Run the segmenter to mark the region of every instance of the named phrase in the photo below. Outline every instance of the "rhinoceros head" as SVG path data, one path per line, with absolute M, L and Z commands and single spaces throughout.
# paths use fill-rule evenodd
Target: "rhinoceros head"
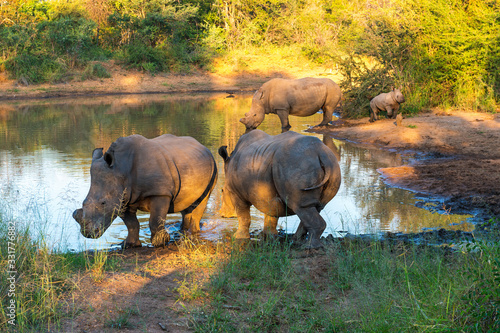
M 228 179 L 226 178 L 222 192 L 222 202 L 220 210 L 220 215 L 223 217 L 236 217 L 235 208 L 230 198 L 229 191 L 227 184 L 228 184 Z M 227 151 L 227 146 L 221 146 L 218 151 L 219 155 L 223 158 L 224 162 L 225 175 L 227 175 L 227 166 L 229 162 L 230 157 Z
M 89 192 L 86 198 L 83 202 L 82 208 L 74 211 L 73 218 L 80 224 L 82 235 L 88 238 L 99 238 L 111 224 L 116 217 L 120 215 L 121 210 L 125 201 L 125 178 L 115 168 L 114 154 L 110 150 L 103 155 L 103 149 L 99 148 L 94 150 L 92 158 L 91 171 L 91 184 Z
M 400 90 L 401 89 L 395 88 L 393 88 L 391 94 L 392 94 L 394 99 L 400 104 L 405 102 L 405 99 L 403 95 Z
M 240 119 L 240 122 L 244 124 L 247 130 L 250 129 L 256 129 L 263 121 L 265 117 L 264 94 L 261 88 L 253 95 L 251 107 L 249 112 L 245 113 L 245 117 Z

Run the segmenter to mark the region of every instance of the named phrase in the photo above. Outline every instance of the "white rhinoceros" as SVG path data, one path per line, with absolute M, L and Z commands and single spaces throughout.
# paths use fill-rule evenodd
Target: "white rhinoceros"
M 249 238 L 250 214 L 250 206 L 252 205 L 265 214 L 264 234 L 275 234 L 278 218 L 297 214 L 301 221 L 294 236 L 294 240 L 303 240 L 308 233 L 307 247 L 314 248 L 321 246 L 320 238 L 326 227 L 326 223 L 319 213 L 336 194 L 341 184 L 341 172 L 336 156 L 328 146 L 315 137 L 302 135 L 291 131 L 274 136 L 269 135 L 259 130 L 253 130 L 241 136 L 232 154 L 228 155 L 226 146 L 219 148 L 219 154 L 224 159 L 225 179 L 221 212 L 221 216 L 232 216 L 235 210 L 239 221 L 235 238 Z
M 80 225 L 82 235 L 89 238 L 99 238 L 118 215 L 122 218 L 128 230 L 128 235 L 123 245 L 125 247 L 142 246 L 139 237 L 139 224 L 136 214 L 137 210 L 150 212 L 149 224 L 152 243 L 156 246 L 164 244 L 165 238 L 155 239 L 156 234 L 165 234 L 164 224 L 167 213 L 182 212 L 182 229 L 195 233 L 200 231 L 200 220 L 206 207 L 208 199 L 215 185 L 217 178 L 217 168 L 211 151 L 191 137 L 182 137 L 167 134 L 151 139 L 138 135 L 118 138 L 103 155 L 103 148 L 95 149 L 92 156 L 91 171 L 91 186 L 82 208 L 74 211 L 73 216 Z

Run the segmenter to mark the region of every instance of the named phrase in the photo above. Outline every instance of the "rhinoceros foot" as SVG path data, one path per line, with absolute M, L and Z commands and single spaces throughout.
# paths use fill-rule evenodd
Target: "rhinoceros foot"
M 170 240 L 170 236 L 168 232 L 164 229 L 163 229 L 157 232 L 152 238 L 151 242 L 154 247 L 163 247 L 167 245 Z
M 319 240 L 312 237 L 309 237 L 305 243 L 304 246 L 305 248 L 310 250 L 311 249 L 318 249 L 323 247 L 323 245 Z
M 125 240 L 124 241 L 120 243 L 121 248 L 124 249 L 139 247 L 142 247 L 142 243 L 138 240 L 137 241 L 132 243 Z

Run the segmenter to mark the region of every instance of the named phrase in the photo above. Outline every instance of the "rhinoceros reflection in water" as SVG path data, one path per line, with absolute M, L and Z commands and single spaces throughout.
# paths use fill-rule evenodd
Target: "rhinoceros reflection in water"
M 334 146 L 330 138 L 329 147 L 315 137 L 305 136 L 291 131 L 275 136 L 271 136 L 260 130 L 253 130 L 241 136 L 232 154 L 228 156 L 227 147 L 220 147 L 219 154 L 224 159 L 225 177 L 221 212 L 222 216 L 232 216 L 236 210 L 239 223 L 235 238 L 249 238 L 250 214 L 250 206 L 252 205 L 265 214 L 264 233 L 275 235 L 278 217 L 297 214 L 300 219 L 300 224 L 294 236 L 295 240 L 303 240 L 308 233 L 307 247 L 315 248 L 321 246 L 320 237 L 326 227 L 326 223 L 319 213 L 337 193 L 341 183 L 341 173 L 337 158 L 332 150 Z
M 192 137 L 178 137 L 168 134 L 152 139 L 148 139 L 139 135 L 118 138 L 103 155 L 103 148 L 95 149 L 92 156 L 90 189 L 81 209 L 74 210 L 73 217 L 81 226 L 81 232 L 85 237 L 96 238 L 101 236 L 118 215 L 122 218 L 128 230 L 128 235 L 123 245 L 127 247 L 142 246 L 139 237 L 139 224 L 136 214 L 137 210 L 150 212 L 149 225 L 151 232 L 151 241 L 155 247 L 168 242 L 168 234 L 165 230 L 164 224 L 167 213 L 182 212 L 182 229 L 195 233 L 200 231 L 200 220 L 206 207 L 208 199 L 217 179 L 217 168 L 211 152 Z

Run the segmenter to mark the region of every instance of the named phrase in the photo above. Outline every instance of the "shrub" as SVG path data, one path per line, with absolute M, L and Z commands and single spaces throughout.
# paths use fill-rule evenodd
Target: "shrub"
M 82 80 L 94 79 L 99 78 L 109 78 L 112 76 L 111 75 L 105 67 L 100 63 L 92 63 L 88 65 L 87 65 L 85 69 L 82 74 Z
M 44 53 L 34 54 L 27 53 L 8 59 L 5 63 L 5 68 L 11 75 L 13 77 L 32 84 L 47 82 L 58 82 L 65 73 L 66 67 L 64 63 L 60 61 L 52 55 Z
M 415 111 L 421 108 L 442 105 L 493 111 L 500 92 L 498 88 L 498 71 L 495 67 L 500 58 L 500 49 L 496 35 L 499 25 L 494 4 L 486 1 L 480 1 L 470 4 L 459 1 L 432 0 L 422 1 L 402 1 L 396 0 L 380 5 L 369 4 L 362 8 L 365 22 L 355 22 L 359 29 L 348 30 L 351 35 L 344 35 L 345 45 L 349 55 L 341 61 L 341 69 L 346 79 L 341 83 L 346 99 L 345 108 L 350 116 L 368 114 L 366 98 L 389 90 L 391 85 L 401 86 L 407 101 L 402 107 L 407 110 Z

